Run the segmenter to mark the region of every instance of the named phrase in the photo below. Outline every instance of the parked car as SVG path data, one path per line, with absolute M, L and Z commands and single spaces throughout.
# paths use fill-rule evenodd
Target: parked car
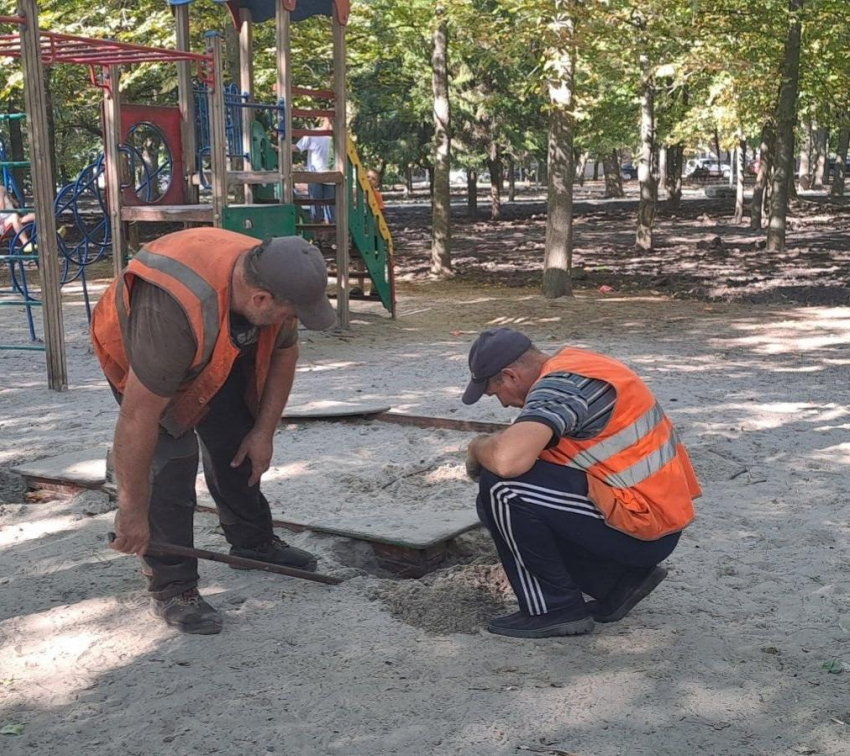
M 699 159 L 689 160 L 686 166 L 686 177 L 694 179 L 721 178 L 728 179 L 732 173 L 731 165 L 712 159 L 703 158 Z

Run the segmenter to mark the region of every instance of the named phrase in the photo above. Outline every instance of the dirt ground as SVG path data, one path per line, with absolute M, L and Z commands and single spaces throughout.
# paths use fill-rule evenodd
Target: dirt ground
M 525 281 L 540 274 L 517 250 L 514 271 L 500 269 L 506 248 L 495 244 L 516 221 L 459 223 L 456 235 L 460 273 L 451 281 L 430 284 L 422 278 L 422 229 L 401 221 L 426 211 L 411 205 L 390 212 L 403 243 L 400 317 L 393 323 L 372 304 L 353 303 L 353 328 L 345 334 L 302 334 L 302 356 L 291 405 L 388 404 L 399 412 L 507 422 L 514 413 L 486 401 L 472 408 L 461 405 L 468 345 L 482 327 L 507 324 L 525 330 L 545 350 L 569 343 L 606 352 L 631 364 L 653 388 L 689 448 L 704 489 L 697 518 L 668 562 L 671 577 L 626 619 L 577 638 L 516 642 L 481 631 L 486 618 L 511 609 L 512 600 L 485 534 L 475 530 L 455 544 L 447 568 L 418 581 L 398 581 L 380 572 L 363 543 L 308 533 L 284 536 L 319 555 L 321 570 L 345 578 L 336 588 L 204 563 L 201 589 L 225 615 L 225 632 L 213 637 L 181 637 L 149 617 L 136 562 L 104 547 L 112 516 L 101 494 L 26 503 L 10 465 L 108 443 L 116 409 L 87 343 L 84 308 L 71 289 L 66 298 L 70 390 L 62 395 L 46 390 L 41 354 L 0 352 L 0 725 L 20 734 L 0 735 L 2 754 L 292 754 L 490 756 L 529 753 L 584 756 L 847 754 L 850 737 L 850 475 L 849 306 L 799 306 L 786 287 L 842 289 L 845 260 L 822 277 L 793 254 L 760 280 L 773 295 L 758 305 L 718 293 L 711 302 L 686 289 L 719 280 L 720 260 L 694 267 L 639 261 L 618 279 L 602 276 L 616 268 L 618 247 L 604 239 L 628 235 L 618 209 L 603 209 L 612 229 L 579 220 L 579 248 L 588 277 L 572 299 L 545 301 Z M 474 488 L 455 479 L 451 460 L 462 458 L 462 442 L 404 431 L 409 454 L 388 455 L 371 423 L 360 423 L 343 432 L 335 425 L 281 428 L 276 445 L 293 453 L 276 481 L 279 508 L 336 508 L 362 485 L 365 502 L 386 484 L 448 455 L 445 506 L 474 505 Z M 711 208 L 687 204 L 687 220 L 660 222 L 660 238 L 683 248 L 706 235 L 732 236 L 698 221 Z M 226 549 L 214 516 L 196 516 L 196 538 L 200 547 Z M 24 340 L 24 317 L 16 308 L 2 308 L 0 322 L 5 341 Z M 823 232 L 834 237 L 835 259 L 848 255 L 847 218 L 842 215 Z M 322 495 L 311 496 L 309 463 L 324 458 Z M 406 477 L 396 492 L 402 506 L 415 505 L 421 492 Z M 515 245 L 541 231 L 542 218 L 519 224 Z M 336 470 L 332 459 L 361 444 L 360 461 Z M 646 283 L 659 267 L 676 284 L 653 291 Z M 813 221 L 804 248 L 826 251 Z M 420 506 L 436 506 L 437 478 Z M 326 501 L 337 476 L 340 501 Z M 764 255 L 747 256 L 755 272 Z M 595 289 L 604 282 L 616 289 L 605 295 Z

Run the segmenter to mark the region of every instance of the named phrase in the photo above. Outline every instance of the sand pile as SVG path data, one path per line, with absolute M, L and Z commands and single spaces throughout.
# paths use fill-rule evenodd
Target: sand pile
M 419 580 L 398 582 L 382 588 L 377 594 L 392 615 L 404 622 L 435 634 L 460 633 L 476 633 L 493 617 L 516 609 L 512 591 L 500 564 L 470 564 L 456 566 L 433 573 Z

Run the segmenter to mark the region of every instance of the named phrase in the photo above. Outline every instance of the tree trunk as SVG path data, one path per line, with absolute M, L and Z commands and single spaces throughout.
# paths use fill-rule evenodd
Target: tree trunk
M 658 191 L 659 195 L 663 192 L 667 192 L 667 161 L 669 160 L 668 149 L 667 145 L 663 145 L 658 148 Z
M 656 213 L 657 191 L 657 183 L 653 173 L 655 145 L 655 88 L 653 70 L 647 55 L 640 55 L 641 66 L 641 109 L 640 128 L 641 152 L 638 173 L 640 185 L 640 198 L 638 212 L 638 225 L 636 237 L 636 248 L 646 251 L 652 249 L 653 239 L 653 226 Z
M 747 144 L 741 132 L 739 132 L 739 139 L 736 154 L 735 176 L 736 180 L 736 201 L 734 219 L 734 223 L 739 224 L 742 222 L 744 213 L 744 173 L 746 162 L 746 150 Z
M 825 128 L 819 128 L 817 133 L 818 153 L 818 158 L 815 170 L 814 181 L 815 188 L 822 188 L 829 183 L 829 164 L 828 162 L 829 130 Z
M 799 184 L 801 189 L 808 190 L 811 185 L 811 155 L 813 147 L 813 128 L 809 118 L 803 124 L 804 138 L 800 149 L 798 175 Z
M 469 169 L 467 172 L 467 215 L 474 218 L 477 214 L 477 184 L 478 176 L 477 171 L 473 169 Z
M 429 198 L 433 201 L 435 190 L 435 176 L 436 172 L 434 166 L 426 166 L 426 172 L 428 177 L 429 191 Z M 449 190 L 449 197 L 450 195 L 450 188 Z
M 684 147 L 680 142 L 667 148 L 667 199 L 669 207 L 675 210 L 679 208 L 681 202 L 682 192 L 682 176 Z
M 590 153 L 586 152 L 581 153 L 577 162 L 576 176 L 579 186 L 583 186 L 584 184 L 586 168 Z
M 789 7 L 792 17 L 788 31 L 784 51 L 780 92 L 776 113 L 777 130 L 775 167 L 772 185 L 770 215 L 766 247 L 768 251 L 781 252 L 785 249 L 789 173 L 793 177 L 794 160 L 793 143 L 799 79 L 801 36 L 801 23 L 800 14 L 804 0 L 789 0 Z
M 600 161 L 598 159 L 594 159 L 593 170 L 593 181 L 597 181 L 599 177 L 599 165 Z
M 722 154 L 720 146 L 719 137 L 719 132 L 716 125 L 714 130 L 715 146 L 715 150 L 717 155 L 717 159 L 718 163 L 722 163 Z
M 850 140 L 850 127 L 844 127 L 839 133 L 838 147 L 835 166 L 835 174 L 833 178 L 830 192 L 830 196 L 835 197 L 843 197 L 844 193 L 846 172 L 846 162 Z
M 412 195 L 413 191 L 413 170 L 411 165 L 407 165 L 405 168 L 405 188 L 407 196 Z
M 616 150 L 612 150 L 611 153 L 606 153 L 603 157 L 603 172 L 605 184 L 605 198 L 616 198 L 623 197 L 622 180 L 620 174 L 618 154 Z
M 547 52 L 548 90 L 551 109 L 548 144 L 548 189 L 547 222 L 542 290 L 545 297 L 552 298 L 572 295 L 571 273 L 573 232 L 572 223 L 572 197 L 575 172 L 573 161 L 573 117 L 574 77 L 576 58 L 574 20 L 567 15 L 557 19 L 557 40 Z
M 434 194 L 432 204 L 432 229 L 431 274 L 444 276 L 452 273 L 451 246 L 450 185 L 450 120 L 447 60 L 448 30 L 444 7 L 441 3 L 436 9 L 437 23 L 434 30 L 432 60 L 433 75 L 432 84 L 434 104 L 433 112 L 435 132 L 434 139 Z
M 488 157 L 487 161 L 490 179 L 491 220 L 499 220 L 501 216 L 502 165 L 500 148 L 495 142 L 491 142 L 488 148 Z
M 508 202 L 514 202 L 516 197 L 516 188 L 515 165 L 513 157 L 508 157 Z
M 753 191 L 753 195 L 750 208 L 750 229 L 760 229 L 762 222 L 762 211 L 765 192 L 771 168 L 773 147 L 775 136 L 771 122 L 766 122 L 763 127 L 759 152 L 759 166 Z

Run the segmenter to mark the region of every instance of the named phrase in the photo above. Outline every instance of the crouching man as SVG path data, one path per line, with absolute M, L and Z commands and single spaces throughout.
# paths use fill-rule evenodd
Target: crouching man
M 664 579 L 668 571 L 659 565 L 676 548 L 681 532 L 694 518 L 692 501 L 701 494 L 690 460 L 671 423 L 644 382 L 633 371 L 613 358 L 567 346 L 552 357 L 538 350 L 525 334 L 506 328 L 483 331 L 470 348 L 469 365 L 472 376 L 463 396 L 464 404 L 474 404 L 484 395 L 497 397 L 503 406 L 522 408 L 513 426 L 499 433 L 476 437 L 468 447 L 467 470 L 479 483 L 478 514 L 493 536 L 503 566 L 519 602 L 520 612 L 490 621 L 489 632 L 527 639 L 588 633 L 596 622 L 613 622 L 622 618 Z
M 292 386 L 298 354 L 298 320 L 308 329 L 326 329 L 335 324 L 335 312 L 326 298 L 327 272 L 321 252 L 300 237 L 279 237 L 261 244 L 247 236 L 214 227 L 178 231 L 146 244 L 102 296 L 93 314 L 91 334 L 95 352 L 121 406 L 112 447 L 119 494 L 113 549 L 141 556 L 155 615 L 182 632 L 207 635 L 221 632 L 222 616 L 199 595 L 196 558 L 146 555 L 149 540 L 192 547 L 199 440 L 205 477 L 233 555 L 310 570 L 317 564 L 310 553 L 290 546 L 274 535 L 269 504 L 260 489 L 260 479 L 272 459 L 273 437 Z

